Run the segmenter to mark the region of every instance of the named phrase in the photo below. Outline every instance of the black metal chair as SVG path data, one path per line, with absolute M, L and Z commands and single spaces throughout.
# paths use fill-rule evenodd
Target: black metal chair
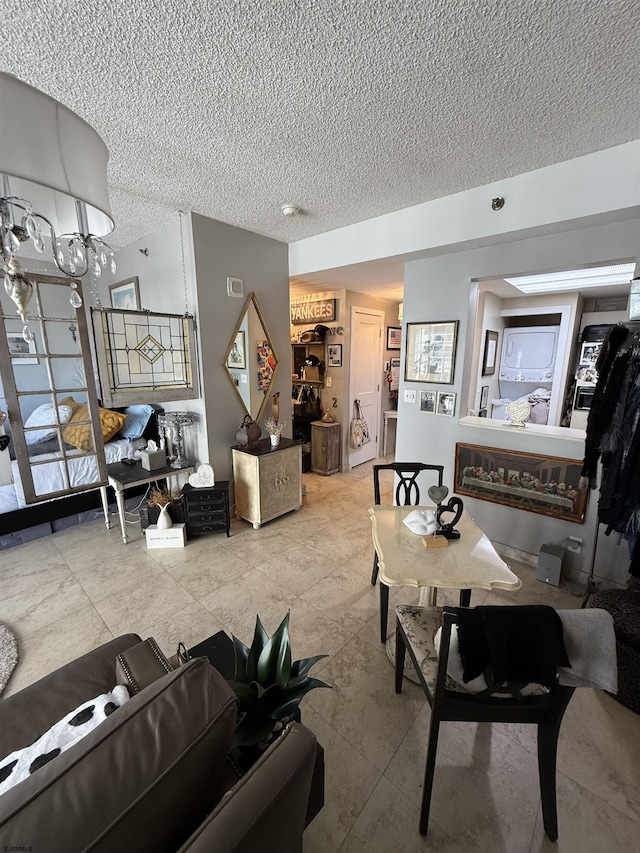
M 444 465 L 431 465 L 423 463 L 396 463 L 373 465 L 374 489 L 374 505 L 381 505 L 380 471 L 391 471 L 398 478 L 394 493 L 395 505 L 401 506 L 420 505 L 420 491 L 417 481 L 419 474 L 426 471 L 436 471 L 438 475 L 437 484 L 440 488 L 443 484 Z M 388 621 L 389 587 L 381 581 L 380 586 L 381 629 L 381 642 L 386 642 L 386 636 Z M 378 555 L 374 552 L 374 557 L 371 584 L 375 586 L 379 572 Z
M 491 685 L 484 693 L 476 694 L 451 689 L 454 685 L 447 680 L 451 628 L 456 619 L 455 611 L 449 608 L 398 606 L 396 612 L 395 692 L 401 693 L 405 654 L 407 650 L 431 707 L 431 713 L 420 819 L 420 833 L 427 835 L 440 723 L 446 721 L 533 723 L 538 725 L 538 762 L 544 829 L 550 840 L 554 841 L 558 838 L 556 789 L 556 758 L 558 737 L 562 719 L 575 688 L 557 684 L 546 694 L 520 697 L 516 688 L 511 696 Z M 433 646 L 433 636 L 441 623 L 442 630 L 438 657 Z

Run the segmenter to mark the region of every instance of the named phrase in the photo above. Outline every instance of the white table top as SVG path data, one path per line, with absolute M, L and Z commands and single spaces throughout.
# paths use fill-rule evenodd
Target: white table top
M 433 507 L 397 506 L 374 506 L 369 511 L 372 522 L 372 535 L 379 562 L 380 580 L 389 586 L 398 585 L 458 589 L 488 589 L 499 588 L 515 591 L 521 587 L 521 581 L 498 555 L 489 540 L 465 509 L 456 527 L 461 533 L 460 539 L 450 541 L 447 547 L 426 549 L 420 535 L 413 533 L 402 521 L 414 509 L 434 509 Z

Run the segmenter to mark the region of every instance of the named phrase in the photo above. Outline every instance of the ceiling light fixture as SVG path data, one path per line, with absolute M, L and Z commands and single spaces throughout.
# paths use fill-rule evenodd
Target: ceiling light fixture
M 82 276 L 89 272 L 97 279 L 107 266 L 115 274 L 114 252 L 100 236 L 110 233 L 114 226 L 107 190 L 107 148 L 99 136 L 83 119 L 49 96 L 6 73 L 0 73 L 0 101 L 2 105 L 2 120 L 0 124 L 0 252 L 3 264 L 5 289 L 17 306 L 24 323 L 23 335 L 27 341 L 34 339 L 26 321 L 28 305 L 33 289 L 17 258 L 23 243 L 29 243 L 40 255 L 46 251 L 48 238 L 53 259 L 59 270 L 68 277 Z M 81 308 L 82 300 L 72 279 L 70 301 L 72 307 Z
M 298 215 L 301 213 L 301 209 L 297 206 L 293 204 L 284 204 L 281 209 L 283 214 L 288 217 L 293 217 Z
M 535 275 L 506 278 L 505 281 L 527 294 L 576 290 L 580 290 L 585 288 L 628 284 L 633 276 L 635 268 L 635 263 L 627 263 L 608 266 L 596 267 Z

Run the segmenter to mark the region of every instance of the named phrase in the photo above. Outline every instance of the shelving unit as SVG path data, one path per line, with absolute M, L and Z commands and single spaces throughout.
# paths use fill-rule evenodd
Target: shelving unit
M 312 368 L 313 373 L 318 373 L 320 378 L 304 378 L 306 372 L 308 376 L 311 369 L 305 367 L 305 360 L 310 356 L 316 356 L 320 362 L 325 363 L 325 347 L 324 343 L 312 343 L 308 344 L 296 343 L 292 345 L 292 374 L 298 376 L 298 379 L 292 381 L 293 385 L 309 385 L 317 387 L 324 387 L 324 371 L 316 371 Z

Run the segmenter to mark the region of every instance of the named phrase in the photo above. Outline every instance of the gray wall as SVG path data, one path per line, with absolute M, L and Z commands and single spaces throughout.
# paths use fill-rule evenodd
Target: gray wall
M 458 423 L 458 417 L 465 416 L 471 381 L 471 361 L 476 340 L 475 315 L 477 288 L 471 281 L 475 278 L 495 278 L 544 270 L 567 269 L 580 265 L 638 257 L 640 253 L 640 231 L 638 219 L 626 222 L 515 242 L 410 262 L 405 265 L 404 323 L 456 319 L 460 321 L 454 386 L 442 386 L 439 390 L 454 390 L 458 395 L 455 419 L 420 413 L 418 405 L 403 403 L 403 388 L 424 389 L 437 387 L 401 381 L 396 458 L 445 464 L 445 484 L 453 487 L 455 444 L 461 442 L 582 459 L 584 443 L 565 439 L 533 436 L 531 432 L 519 432 L 467 426 Z M 542 542 L 560 544 L 566 536 L 579 536 L 584 540 L 582 554 L 568 554 L 567 567 L 572 570 L 589 571 L 596 528 L 597 493 L 591 492 L 585 525 L 579 525 L 470 498 L 465 498 L 465 505 L 492 540 L 536 555 Z M 600 535 L 596 555 L 596 573 L 622 583 L 627 579 L 628 554 L 625 546 L 615 547 L 609 538 Z
M 202 359 L 202 390 L 208 428 L 208 455 L 217 479 L 230 479 L 232 470 L 231 449 L 245 413 L 229 379 L 223 368 L 226 351 L 249 292 L 254 291 L 281 365 L 268 395 L 280 391 L 283 402 L 290 399 L 290 360 L 288 250 L 284 243 L 198 215 L 192 214 L 194 250 L 198 297 L 198 320 Z M 226 281 L 228 275 L 244 279 L 245 297 L 241 299 L 227 296 Z M 291 419 L 287 413 L 284 435 L 291 436 Z

